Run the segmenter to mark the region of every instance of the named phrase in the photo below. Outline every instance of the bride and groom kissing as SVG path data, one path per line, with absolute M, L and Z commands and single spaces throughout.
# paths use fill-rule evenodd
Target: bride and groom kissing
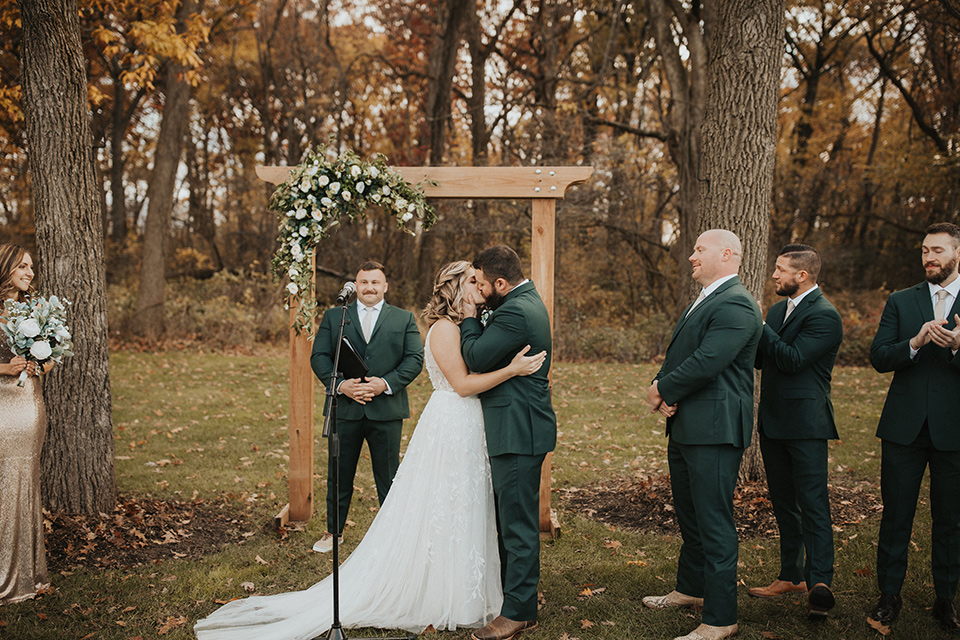
M 517 252 L 502 244 L 483 250 L 473 262 L 456 261 L 441 267 L 422 317 L 429 328 L 422 353 L 433 389 L 387 494 L 380 479 L 391 472 L 371 456 L 382 504 L 372 525 L 339 570 L 340 616 L 342 627 L 369 627 L 408 630 L 477 628 L 471 636 L 477 640 L 507 640 L 536 627 L 539 568 L 539 483 L 544 456 L 555 447 L 557 429 L 548 380 L 552 348 L 548 313 L 532 282 L 524 278 Z M 194 629 L 199 639 L 306 640 L 324 633 L 333 624 L 332 583 L 330 575 L 306 590 L 232 601 L 197 623 Z M 402 372 L 371 370 L 369 383 L 341 382 L 339 389 L 359 416 L 381 396 L 407 414 L 405 388 L 421 370 L 419 364 Z M 393 333 L 397 344 L 410 343 L 412 314 L 381 303 L 363 332 L 353 329 L 360 356 Z M 381 265 L 365 263 L 358 274 L 358 307 L 350 317 L 363 329 L 359 302 L 381 302 L 387 281 Z M 324 331 L 326 316 L 315 341 L 313 366 L 322 380 L 326 362 L 316 354 L 337 340 Z M 328 507 L 339 498 L 343 515 L 343 494 L 328 497 Z M 477 315 L 480 304 L 488 311 L 482 324 Z M 390 436 L 399 451 L 399 430 Z M 351 472 L 346 505 L 353 485 Z M 394 367 L 402 360 L 400 346 Z

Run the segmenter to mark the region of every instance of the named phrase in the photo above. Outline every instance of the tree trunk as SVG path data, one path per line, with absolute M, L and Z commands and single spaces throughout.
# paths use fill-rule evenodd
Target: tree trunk
M 98 190 L 92 155 L 85 64 L 81 48 L 78 8 L 75 0 L 19 0 L 23 33 L 21 52 L 23 100 L 35 212 L 41 290 L 49 291 L 70 301 L 69 322 L 73 332 L 75 357 L 54 368 L 44 381 L 44 397 L 48 419 L 48 432 L 42 459 L 42 490 L 50 510 L 92 514 L 114 510 L 116 499 L 106 308 L 104 255 Z
M 174 200 L 176 181 L 189 114 L 190 86 L 182 76 L 183 68 L 169 62 L 164 82 L 165 96 L 162 121 L 158 139 L 153 171 L 147 192 L 148 209 L 143 242 L 143 252 L 133 329 L 136 334 L 152 339 L 160 338 L 164 330 L 164 297 L 167 247 Z M 184 21 L 194 10 L 195 0 L 183 0 L 178 11 L 178 29 L 182 27 Z
M 785 0 L 730 0 L 717 4 L 718 24 L 714 32 L 708 65 L 709 98 L 707 102 L 701 134 L 704 172 L 710 184 L 700 192 L 700 229 L 725 228 L 737 233 L 745 247 L 740 275 L 745 286 L 760 300 L 766 276 L 766 263 L 776 139 L 776 109 L 784 42 Z M 755 435 L 741 466 L 741 480 L 753 480 L 762 476 L 762 465 Z
M 461 38 L 461 30 L 466 12 L 466 3 L 461 0 L 446 0 L 443 6 L 438 7 L 438 28 L 432 40 L 428 66 L 428 92 L 426 102 L 426 117 L 428 129 L 429 153 L 429 165 L 441 166 L 446 145 L 446 132 L 450 125 L 452 85 Z

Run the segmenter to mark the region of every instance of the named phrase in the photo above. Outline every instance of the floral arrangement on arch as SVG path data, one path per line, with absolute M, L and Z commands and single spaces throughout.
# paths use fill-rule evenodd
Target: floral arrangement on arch
M 436 217 L 422 190 L 406 182 L 401 175 L 388 167 L 384 156 L 378 155 L 365 161 L 350 150 L 333 159 L 327 158 L 325 147 L 315 151 L 308 149 L 301 164 L 292 171 L 289 179 L 276 187 L 270 202 L 270 209 L 277 213 L 279 220 L 278 248 L 272 261 L 272 270 L 277 279 L 290 278 L 285 290 L 286 309 L 296 299 L 301 303 L 293 327 L 299 334 L 305 330 L 312 333 L 313 319 L 317 306 L 313 288 L 312 259 L 319 241 L 338 229 L 344 216 L 351 222 L 363 219 L 368 206 L 378 206 L 395 218 L 398 229 L 414 235 L 418 228 L 427 229 L 435 222 Z

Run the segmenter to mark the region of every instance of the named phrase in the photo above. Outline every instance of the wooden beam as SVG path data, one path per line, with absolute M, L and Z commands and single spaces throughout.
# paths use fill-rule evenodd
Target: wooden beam
M 312 350 L 312 335 L 316 329 L 315 325 L 308 334 L 298 334 L 292 327 L 289 334 L 290 340 L 289 450 L 289 519 L 295 521 L 307 521 L 312 517 L 314 489 L 313 477 L 314 449 L 314 384 L 315 376 L 310 365 Z M 289 317 L 291 326 L 295 323 L 299 305 L 292 304 Z
M 405 181 L 418 186 L 428 198 L 462 199 L 471 198 L 563 198 L 566 190 L 569 186 L 583 182 L 589 178 L 593 171 L 593 167 L 558 166 L 554 167 L 391 167 L 401 174 Z M 288 178 L 292 167 L 282 166 L 257 166 L 256 171 L 261 180 L 274 184 L 280 184 Z
M 553 335 L 554 312 L 556 199 L 551 198 L 533 198 L 532 205 L 531 270 L 530 275 L 547 309 Z M 552 452 L 547 454 L 541 469 L 539 521 L 540 531 L 555 537 L 559 537 L 559 527 L 555 526 L 556 520 L 551 511 L 552 461 L 553 456 Z

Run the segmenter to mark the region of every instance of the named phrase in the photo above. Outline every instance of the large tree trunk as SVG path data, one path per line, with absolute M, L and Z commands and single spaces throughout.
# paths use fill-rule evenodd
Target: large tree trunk
M 148 211 L 145 226 L 138 292 L 133 331 L 152 340 L 162 336 L 165 321 L 164 298 L 166 267 L 166 252 L 174 203 L 174 194 L 177 176 L 189 114 L 190 86 L 182 76 L 183 68 L 169 62 L 164 83 L 165 97 L 162 121 L 156 149 L 153 172 L 148 187 Z M 194 10 L 195 0 L 183 0 L 178 11 L 178 22 L 181 27 L 184 21 Z
M 112 512 L 116 502 L 106 310 L 103 243 L 99 197 L 92 156 L 85 65 L 81 49 L 77 0 L 19 0 L 23 33 L 21 52 L 23 99 L 35 211 L 40 287 L 72 301 L 68 319 L 73 331 L 75 356 L 53 370 L 43 384 L 49 426 L 42 462 L 43 494 L 51 510 L 83 513 Z
M 700 229 L 723 228 L 736 232 L 745 246 L 740 275 L 745 286 L 760 300 L 766 277 L 766 262 L 776 139 L 776 109 L 784 42 L 785 0 L 728 0 L 717 4 L 718 21 L 710 52 L 708 66 L 709 90 L 701 136 L 704 172 L 709 180 L 709 187 L 700 191 Z M 757 479 L 763 474 L 756 433 L 741 465 L 741 480 Z

